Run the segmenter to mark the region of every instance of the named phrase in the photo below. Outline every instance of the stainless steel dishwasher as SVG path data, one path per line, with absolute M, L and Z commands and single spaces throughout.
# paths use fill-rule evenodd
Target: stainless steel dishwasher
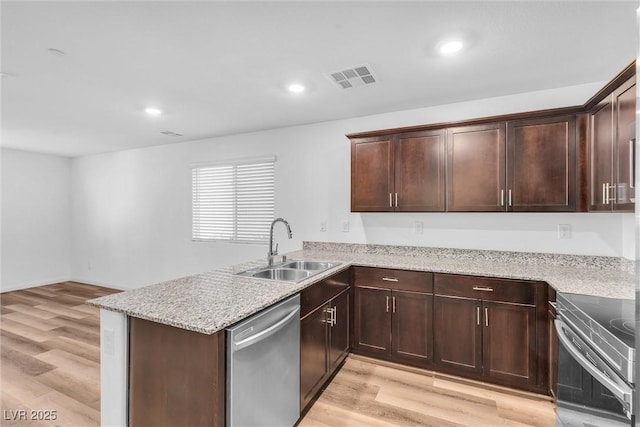
M 300 416 L 300 342 L 299 338 L 300 330 L 300 296 L 296 295 L 263 311 L 240 323 L 227 329 L 227 427 L 266 426 L 293 426 Z

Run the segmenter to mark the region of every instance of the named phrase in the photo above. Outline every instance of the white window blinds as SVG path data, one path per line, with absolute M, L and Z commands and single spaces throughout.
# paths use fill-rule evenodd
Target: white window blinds
M 275 158 L 248 160 L 211 165 L 192 167 L 192 240 L 204 240 L 227 241 L 238 243 L 261 243 L 268 242 L 270 225 L 275 216 Z

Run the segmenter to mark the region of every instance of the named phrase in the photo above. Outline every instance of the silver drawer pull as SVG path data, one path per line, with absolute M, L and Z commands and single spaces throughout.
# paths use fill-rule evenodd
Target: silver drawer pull
M 493 292 L 493 288 L 489 287 L 475 286 L 472 289 L 475 291 L 482 291 L 489 292 Z
M 382 280 L 385 281 L 394 282 L 398 282 L 399 280 L 397 278 L 383 277 L 382 276 Z

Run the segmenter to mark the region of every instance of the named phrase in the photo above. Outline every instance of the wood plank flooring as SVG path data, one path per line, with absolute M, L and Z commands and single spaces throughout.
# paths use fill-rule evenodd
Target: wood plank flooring
M 0 294 L 0 385 L 1 391 L 0 426 L 100 426 L 100 384 L 99 309 L 83 304 L 87 299 L 118 292 L 114 290 L 71 282 L 57 284 Z M 486 427 L 509 426 L 555 426 L 554 406 L 548 399 L 411 368 L 400 367 L 352 355 L 300 423 L 299 427 L 418 426 L 463 426 Z M 31 420 L 31 410 L 39 411 L 56 411 L 56 420 Z M 11 419 L 22 416 L 21 410 L 25 411 L 26 419 Z M 34 415 L 47 415 L 40 412 Z
M 55 284 L 0 294 L 0 385 L 1 391 L 0 414 L 0 426 L 100 426 L 100 361 L 99 338 L 99 309 L 85 304 L 86 300 L 110 294 L 119 291 L 72 282 Z
M 372 426 L 431 426 L 435 427 L 458 426 L 490 427 L 507 426 L 555 427 L 554 405 L 549 398 L 417 369 L 402 367 L 357 356 L 350 355 L 341 369 L 301 421 L 298 427 L 335 426 L 367 427 Z

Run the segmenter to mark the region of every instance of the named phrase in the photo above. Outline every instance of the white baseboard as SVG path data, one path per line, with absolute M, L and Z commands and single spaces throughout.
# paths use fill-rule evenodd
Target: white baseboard
M 0 284 L 0 293 L 3 293 L 18 290 L 31 288 L 40 286 L 53 284 L 73 280 L 66 276 L 64 277 L 60 277 L 43 279 L 34 281 L 18 283 L 6 285 L 4 284 Z
M 98 282 L 91 280 L 78 277 L 71 277 L 73 278 L 69 279 L 71 281 L 85 284 L 97 286 L 113 289 L 121 290 L 124 291 L 131 290 L 132 288 L 99 282 Z

